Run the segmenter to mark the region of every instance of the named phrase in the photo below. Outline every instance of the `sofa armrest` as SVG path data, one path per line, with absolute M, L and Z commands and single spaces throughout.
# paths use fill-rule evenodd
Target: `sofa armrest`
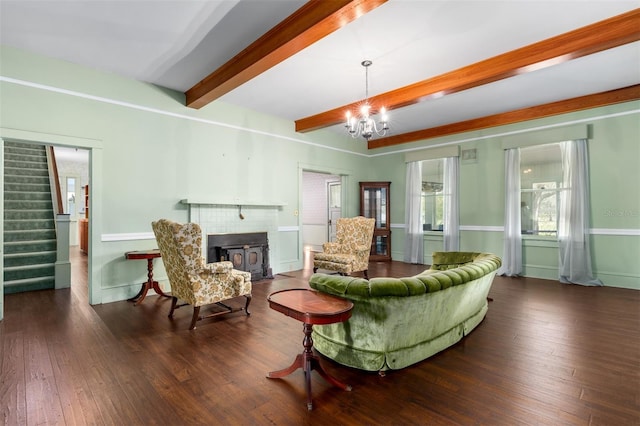
M 495 265 L 497 270 L 501 265 L 501 259 L 497 256 L 490 253 L 468 252 L 433 252 L 432 257 L 433 261 L 431 267 L 432 270 L 447 270 L 474 263 L 488 264 L 490 269 L 486 272 L 493 270 L 491 264 Z
M 436 270 L 444 270 L 453 269 L 465 265 L 474 261 L 474 259 L 481 253 L 473 252 L 432 252 L 432 262 L 431 269 Z
M 357 294 L 363 296 L 368 296 L 368 280 L 363 278 L 347 276 L 322 274 L 323 273 L 315 273 L 310 278 L 309 284 L 311 288 L 322 292 L 338 296 L 344 296 L 348 294 Z

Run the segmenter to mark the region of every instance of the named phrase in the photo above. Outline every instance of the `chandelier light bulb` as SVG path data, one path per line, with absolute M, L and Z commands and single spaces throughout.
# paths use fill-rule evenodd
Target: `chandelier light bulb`
M 386 112 L 387 112 L 385 107 L 380 108 L 381 122 L 387 122 L 387 116 Z

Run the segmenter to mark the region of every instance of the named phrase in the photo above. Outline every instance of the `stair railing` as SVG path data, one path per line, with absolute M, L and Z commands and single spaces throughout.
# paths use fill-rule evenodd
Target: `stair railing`
M 54 217 L 59 214 L 63 214 L 64 210 L 57 166 L 54 149 L 52 146 L 47 146 L 46 152 L 47 156 L 47 160 L 49 171 L 50 182 L 53 206 L 54 206 Z

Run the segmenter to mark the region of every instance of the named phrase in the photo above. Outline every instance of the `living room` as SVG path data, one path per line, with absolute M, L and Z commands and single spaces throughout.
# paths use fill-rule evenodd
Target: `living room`
M 372 150 L 348 137 L 338 137 L 330 129 L 296 134 L 290 121 L 218 101 L 198 110 L 184 108 L 184 94 L 18 49 L 2 46 L 2 138 L 90 149 L 91 224 L 89 268 L 90 303 L 97 304 L 126 299 L 135 293 L 140 271 L 121 257 L 125 251 L 147 249 L 154 245 L 150 224 L 161 216 L 181 222 L 189 221 L 189 207 L 180 200 L 197 199 L 215 204 L 235 219 L 228 226 L 252 227 L 252 209 L 261 210 L 267 204 L 274 214 L 274 235 L 270 235 L 271 265 L 275 273 L 301 269 L 302 265 L 301 205 L 303 172 L 310 171 L 338 175 L 342 177 L 343 216 L 353 216 L 359 213 L 358 181 L 391 181 L 392 259 L 403 259 L 404 225 L 405 156 L 408 152 L 445 146 L 475 151 L 475 160 L 460 163 L 460 249 L 502 253 L 502 227 L 504 223 L 504 168 L 503 139 L 521 135 L 541 135 L 571 126 L 583 126 L 589 134 L 593 268 L 606 285 L 640 289 L 637 234 L 640 218 L 637 199 L 638 101 L 631 101 L 511 124 Z M 524 239 L 524 275 L 552 279 L 557 276 L 557 253 L 554 242 L 537 238 Z M 437 235 L 427 235 L 426 254 L 441 248 Z M 245 220 L 238 219 L 237 206 L 243 204 Z M 160 265 L 157 275 L 164 276 Z
M 191 219 L 190 206 L 180 200 L 196 200 L 217 206 L 218 214 L 231 217 L 227 225 L 237 231 L 253 231 L 258 217 L 273 216 L 270 261 L 275 275 L 303 270 L 305 264 L 301 216 L 303 173 L 314 172 L 340 176 L 342 181 L 343 217 L 359 214 L 359 181 L 391 181 L 392 259 L 403 260 L 407 153 L 454 146 L 462 150 L 475 150 L 475 158 L 460 162 L 460 250 L 503 254 L 505 166 L 503 140 L 519 135 L 548 135 L 559 129 L 582 126 L 589 135 L 591 202 L 590 236 L 594 274 L 608 287 L 640 290 L 640 201 L 638 197 L 640 146 L 640 101 L 634 100 L 489 128 L 468 131 L 370 150 L 365 143 L 327 129 L 297 134 L 292 121 L 218 100 L 198 110 L 185 107 L 184 93 L 2 44 L 0 54 L 0 139 L 89 149 L 91 221 L 87 275 L 87 303 L 94 306 L 120 303 L 136 293 L 146 273 L 137 262 L 127 262 L 122 254 L 134 250 L 144 250 L 156 247 L 150 223 L 162 217 L 185 223 Z M 558 260 L 557 242 L 545 237 L 524 236 L 524 276 L 557 282 Z M 435 230 L 425 234 L 425 265 L 430 264 L 430 252 L 442 250 L 442 238 Z M 169 285 L 161 262 L 156 262 L 154 274 L 164 287 Z M 241 204 L 243 220 L 237 212 Z

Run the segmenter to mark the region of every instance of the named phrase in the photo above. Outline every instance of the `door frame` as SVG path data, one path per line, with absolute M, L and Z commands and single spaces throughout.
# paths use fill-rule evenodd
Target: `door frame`
M 89 223 L 89 241 L 90 253 L 88 257 L 88 300 L 90 305 L 102 303 L 101 296 L 102 280 L 98 270 L 94 266 L 93 258 L 100 259 L 100 247 L 99 243 L 102 230 L 101 212 L 102 208 L 102 183 L 101 179 L 103 167 L 102 152 L 103 142 L 100 140 L 36 132 L 27 130 L 0 127 L 0 160 L 0 182 L 4 192 L 4 141 L 11 141 L 21 143 L 41 144 L 55 146 L 62 146 L 72 148 L 80 148 L 89 150 L 89 155 L 90 211 L 95 212 Z M 0 276 L 0 320 L 4 319 L 4 285 L 3 276 Z M 0 249 L 4 255 L 4 221 L 3 218 L 0 222 Z M 3 270 L 3 256 L 0 256 L 0 266 Z M 4 212 L 4 202 L 0 200 L 0 207 Z
M 340 177 L 341 187 L 341 218 L 349 214 L 349 200 L 353 197 L 358 197 L 356 193 L 350 194 L 350 191 L 346 190 L 355 172 L 351 170 L 337 168 L 326 166 L 315 165 L 299 163 L 298 168 L 298 212 L 302 208 L 303 192 L 303 172 L 318 173 L 332 175 L 336 175 Z M 297 214 L 298 232 L 298 258 L 297 262 L 300 269 L 304 267 L 304 255 L 302 214 Z

